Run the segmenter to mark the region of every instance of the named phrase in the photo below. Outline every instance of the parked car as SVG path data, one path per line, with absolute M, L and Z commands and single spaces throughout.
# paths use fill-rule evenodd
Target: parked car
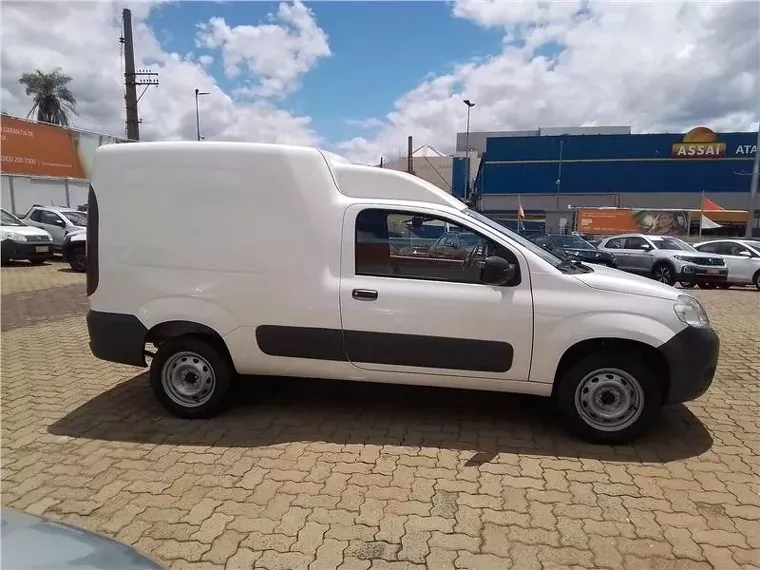
M 712 256 L 701 254 L 688 244 L 680 239 L 670 236 L 638 234 L 626 234 L 603 239 L 598 248 L 614 253 L 618 262 L 618 269 L 650 277 L 668 285 L 673 285 L 677 282 L 687 285 L 700 284 L 721 284 L 727 281 L 728 270 L 721 256 Z
M 693 296 L 654 281 L 601 266 L 565 260 L 477 212 L 430 183 L 407 173 L 357 165 L 318 149 L 258 143 L 150 142 L 137 145 L 104 145 L 96 150 L 89 200 L 87 291 L 90 307 L 87 317 L 91 352 L 100 359 L 145 368 L 146 344 L 153 345 L 149 381 L 156 398 L 173 414 L 187 418 L 213 417 L 231 402 L 231 386 L 238 375 L 296 376 L 518 392 L 553 398 L 570 429 L 592 442 L 628 442 L 650 427 L 663 405 L 698 398 L 712 384 L 720 343 L 701 304 Z M 472 263 L 393 254 L 390 232 L 410 221 L 447 226 L 477 236 Z M 151 181 L 134 175 L 136 163 Z M 185 231 L 190 219 L 204 221 Z M 132 228 L 139 213 L 140 232 Z
M 55 206 L 47 206 L 35 205 L 21 218 L 26 224 L 44 229 L 52 236 L 54 250 L 60 252 L 66 235 L 73 232 L 82 230 L 87 224 L 87 214 L 71 208 Z
M 126 544 L 69 524 L 47 520 L 43 518 L 3 506 L 1 511 L 2 567 L 15 570 L 110 570 L 114 569 L 127 570 L 161 570 L 161 565 Z
M 52 238 L 49 233 L 41 229 L 24 224 L 20 219 L 1 208 L 0 235 L 0 244 L 2 261 L 6 262 L 10 260 L 27 260 L 36 265 L 42 263 L 53 256 Z
M 544 234 L 531 237 L 531 240 L 542 247 L 561 257 L 592 263 L 604 265 L 615 268 L 618 264 L 615 255 L 610 252 L 602 251 L 581 237 L 574 235 L 554 235 Z
M 695 244 L 694 247 L 697 251 L 708 254 L 717 254 L 722 256 L 728 268 L 728 277 L 725 286 L 738 285 L 753 285 L 760 291 L 760 241 L 737 239 L 719 239 Z
M 69 233 L 64 239 L 61 252 L 63 261 L 68 262 L 73 270 L 79 272 L 85 272 L 87 267 L 86 242 L 86 230 L 81 230 Z

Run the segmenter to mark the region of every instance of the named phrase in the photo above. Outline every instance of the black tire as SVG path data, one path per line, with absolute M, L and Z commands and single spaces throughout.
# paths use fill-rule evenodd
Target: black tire
M 236 373 L 228 356 L 213 343 L 201 337 L 189 335 L 170 339 L 162 343 L 152 360 L 150 370 L 150 382 L 154 395 L 163 406 L 175 416 L 189 419 L 208 418 L 218 414 L 228 406 L 231 387 Z M 184 405 L 177 400 L 178 396 L 173 397 L 163 381 L 164 369 L 168 362 L 183 353 L 190 353 L 200 357 L 201 367 L 206 361 L 214 380 L 210 395 L 203 403 L 194 406 Z M 187 355 L 182 361 L 171 364 L 171 368 L 181 367 L 174 374 L 179 374 L 184 365 L 190 367 L 188 373 L 193 374 L 197 365 L 191 362 L 199 360 Z M 187 383 L 203 382 L 203 377 Z
M 675 273 L 675 268 L 671 263 L 665 262 L 658 262 L 652 269 L 652 278 L 658 281 L 666 284 L 672 286 L 676 283 Z
M 754 274 L 753 278 L 753 282 L 758 291 L 759 289 L 760 291 L 760 270 L 759 270 Z
M 71 250 L 68 256 L 71 269 L 77 272 L 85 272 L 87 268 L 87 262 L 86 249 L 83 247 L 78 247 Z
M 657 417 L 663 404 L 663 391 L 656 375 L 636 352 L 609 351 L 592 354 L 582 358 L 572 365 L 559 379 L 554 395 L 560 414 L 570 429 L 581 438 L 591 443 L 616 445 L 629 443 L 647 431 Z M 580 403 L 576 406 L 576 391 L 580 397 L 583 390 L 578 389 L 583 381 L 584 386 L 594 382 L 597 375 L 593 372 L 606 370 L 621 371 L 638 384 L 639 406 L 634 406 L 630 424 L 623 424 L 620 429 L 609 431 L 596 427 L 587 421 L 579 410 L 579 406 L 588 409 Z M 626 382 L 629 393 L 636 391 L 634 386 Z M 604 382 L 606 374 L 600 372 L 599 375 Z M 600 393 L 600 398 L 605 397 L 604 393 Z
M 681 281 L 679 283 L 682 288 L 690 289 L 695 287 L 695 283 L 693 282 L 685 282 Z

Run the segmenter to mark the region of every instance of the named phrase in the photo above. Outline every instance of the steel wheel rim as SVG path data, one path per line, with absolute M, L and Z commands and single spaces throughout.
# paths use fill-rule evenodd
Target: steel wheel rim
M 639 383 L 633 376 L 626 372 L 615 368 L 602 368 L 594 371 L 586 375 L 577 386 L 575 394 L 575 405 L 578 413 L 585 423 L 597 430 L 607 432 L 613 432 L 623 430 L 635 423 L 643 411 L 644 401 L 644 393 Z
M 208 402 L 213 395 L 216 385 L 216 380 L 213 368 L 209 362 L 199 354 L 189 351 L 184 351 L 172 355 L 164 364 L 161 374 L 162 385 L 168 397 L 175 403 L 181 406 L 191 408 L 199 407 Z
M 660 282 L 667 283 L 670 281 L 671 274 L 670 269 L 666 266 L 662 266 L 658 268 L 657 273 L 658 279 Z

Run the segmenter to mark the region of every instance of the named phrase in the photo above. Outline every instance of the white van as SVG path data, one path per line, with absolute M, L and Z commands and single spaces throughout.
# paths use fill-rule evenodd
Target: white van
M 553 396 L 570 427 L 587 440 L 611 443 L 627 442 L 649 427 L 663 405 L 698 398 L 712 383 L 720 344 L 699 301 L 671 287 L 604 267 L 565 261 L 484 216 L 424 180 L 393 170 L 355 165 L 329 153 L 311 148 L 249 143 L 175 142 L 103 146 L 97 150 L 89 199 L 87 287 L 91 310 L 87 316 L 92 354 L 102 359 L 145 367 L 146 343 L 156 346 L 149 376 L 155 395 L 170 412 L 188 418 L 213 416 L 228 403 L 233 380 L 239 375 L 278 375 L 479 389 Z M 404 241 L 406 235 L 426 235 L 425 225 L 468 236 L 433 251 Z M 135 213 L 139 212 L 140 229 L 134 232 Z

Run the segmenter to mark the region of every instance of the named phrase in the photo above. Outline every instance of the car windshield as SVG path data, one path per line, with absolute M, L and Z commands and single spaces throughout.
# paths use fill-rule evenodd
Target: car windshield
M 24 224 L 17 218 L 8 212 L 2 209 L 1 214 L 1 222 L 3 226 L 24 226 Z
M 657 249 L 666 250 L 671 250 L 688 251 L 692 252 L 697 251 L 691 246 L 685 242 L 677 238 L 660 236 L 650 236 L 649 238 L 654 244 Z
M 477 212 L 466 208 L 463 212 L 472 217 L 512 240 L 518 243 L 546 261 L 561 271 L 572 271 L 572 266 L 565 260 L 557 256 L 531 241 L 520 235 L 510 230 L 504 226 Z
M 83 212 L 75 211 L 64 211 L 66 212 L 61 212 L 71 223 L 77 226 L 83 227 L 87 227 L 87 214 Z
M 760 254 L 760 240 L 745 240 L 744 243 L 755 250 L 756 252 Z
M 549 237 L 553 243 L 561 248 L 584 249 L 595 249 L 595 247 L 579 236 L 571 235 L 553 235 Z

